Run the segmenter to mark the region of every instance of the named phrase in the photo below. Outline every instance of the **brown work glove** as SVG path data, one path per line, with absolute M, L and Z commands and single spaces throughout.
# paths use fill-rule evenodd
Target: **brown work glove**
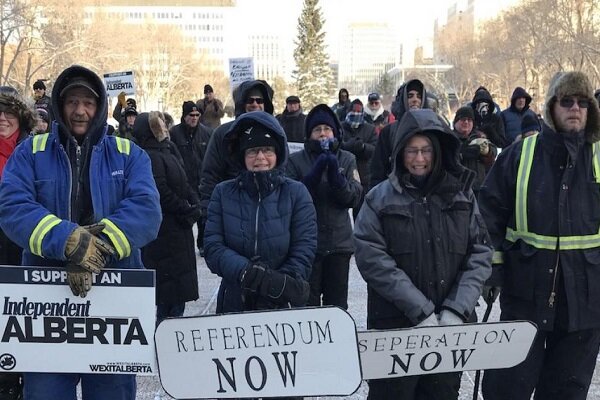
M 120 92 L 118 96 L 118 101 L 122 108 L 125 109 L 127 105 L 126 102 L 126 93 L 124 92 Z
M 99 227 L 102 224 L 94 224 L 87 228 L 81 227 L 77 227 L 68 238 L 66 244 L 65 255 L 70 263 L 74 264 L 81 267 L 87 271 L 94 273 L 99 273 L 106 265 L 110 256 L 115 256 L 117 251 L 108 243 L 101 239 L 95 236 L 92 232 L 101 231 Z
M 68 262 L 66 266 L 67 274 L 67 279 L 70 288 L 75 296 L 86 297 L 92 286 L 92 273 L 73 263 Z M 101 223 L 83 226 L 84 230 L 85 229 L 93 235 L 96 236 L 105 228 L 105 224 Z

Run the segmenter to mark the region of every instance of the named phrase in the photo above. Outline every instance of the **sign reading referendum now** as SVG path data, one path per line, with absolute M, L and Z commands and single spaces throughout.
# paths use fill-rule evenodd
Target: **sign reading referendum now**
M 495 369 L 512 367 L 524 361 L 532 345 L 537 333 L 537 327 L 531 321 L 513 321 L 449 326 L 425 327 L 395 330 L 371 330 L 358 332 L 361 361 L 364 379 L 381 379 L 405 376 L 487 369 Z
M 156 350 L 161 382 L 165 391 L 171 396 L 180 399 L 296 396 L 349 395 L 356 391 L 362 382 L 355 324 L 347 311 L 334 307 L 278 310 L 211 316 L 166 319 L 158 325 L 155 335 Z
M 155 284 L 154 271 L 141 269 L 129 270 L 105 269 L 101 273 L 93 275 L 92 289 L 85 298 L 74 296 L 68 286 L 66 270 L 62 268 L 0 266 L 0 372 L 113 373 L 155 375 L 155 361 L 152 341 L 155 322 Z

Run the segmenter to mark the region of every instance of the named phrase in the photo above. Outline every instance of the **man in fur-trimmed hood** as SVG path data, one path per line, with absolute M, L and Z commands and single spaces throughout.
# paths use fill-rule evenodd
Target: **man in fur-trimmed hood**
M 547 92 L 544 123 L 540 134 L 530 136 L 504 149 L 489 172 L 480 193 L 479 204 L 495 250 L 492 276 L 483 291 L 484 299 L 491 304 L 500 290 L 501 321 L 528 320 L 537 324 L 538 333 L 525 362 L 511 368 L 486 371 L 483 381 L 483 395 L 486 400 L 515 399 L 529 399 L 534 391 L 538 399 L 586 399 L 596 362 L 600 343 L 600 244 L 598 237 L 600 222 L 599 182 L 600 173 L 594 149 L 600 137 L 599 110 L 589 78 L 581 72 L 562 72 L 554 75 Z

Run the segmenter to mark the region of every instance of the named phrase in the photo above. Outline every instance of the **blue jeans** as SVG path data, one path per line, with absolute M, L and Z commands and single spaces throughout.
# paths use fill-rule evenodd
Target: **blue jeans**
M 81 381 L 83 400 L 135 400 L 136 394 L 136 375 L 104 374 L 35 373 L 24 373 L 24 400 L 77 400 L 76 391 L 77 384 Z

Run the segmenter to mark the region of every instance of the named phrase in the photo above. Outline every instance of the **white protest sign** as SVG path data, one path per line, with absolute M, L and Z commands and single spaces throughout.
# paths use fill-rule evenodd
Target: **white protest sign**
M 84 373 L 122 373 L 146 375 L 155 374 L 155 359 L 152 341 L 155 322 L 155 307 L 154 270 L 125 270 L 107 269 L 94 276 L 93 287 L 85 298 L 75 297 L 66 282 L 66 270 L 62 268 L 0 266 L 0 364 L 0 371 L 27 372 Z
M 349 395 L 356 391 L 362 382 L 357 343 L 356 328 L 353 320 L 347 312 L 335 307 L 278 310 L 212 316 L 166 319 L 160 323 L 155 333 L 156 351 L 161 382 L 164 389 L 170 396 L 181 399 L 337 395 Z
M 288 149 L 290 154 L 300 151 L 304 149 L 304 143 L 296 142 L 288 142 Z
M 245 81 L 254 80 L 254 66 L 252 57 L 247 57 L 243 58 L 230 58 L 229 61 L 230 87 L 232 90 L 240 84 Z
M 530 321 L 515 321 L 449 326 L 429 327 L 395 330 L 374 330 L 358 332 L 363 379 L 378 379 L 469 370 L 506 368 L 514 366 L 525 360 L 537 333 L 537 327 Z
M 125 92 L 126 95 L 131 96 L 135 95 L 135 88 L 134 75 L 133 71 L 126 71 L 122 72 L 108 73 L 103 75 L 107 94 L 110 97 L 117 97 L 121 92 Z

